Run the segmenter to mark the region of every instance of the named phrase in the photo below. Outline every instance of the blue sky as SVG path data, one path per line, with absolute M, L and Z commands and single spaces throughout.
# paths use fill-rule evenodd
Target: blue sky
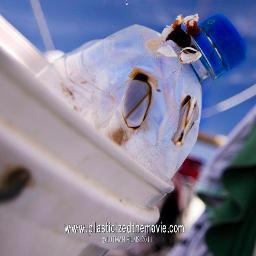
M 250 0 L 199 0 L 195 1 L 189 0 L 128 0 L 128 6 L 125 0 L 79 0 L 73 1 L 67 0 L 51 1 L 41 0 L 41 4 L 47 20 L 54 43 L 57 48 L 66 52 L 74 49 L 87 41 L 98 38 L 102 38 L 122 28 L 136 23 L 150 27 L 156 30 L 161 31 L 164 26 L 169 23 L 180 13 L 186 15 L 195 13 L 199 13 L 201 20 L 215 13 L 222 13 L 229 17 L 237 27 L 246 40 L 248 49 L 248 55 L 246 60 L 243 64 L 219 79 L 215 81 L 209 81 L 202 86 L 203 90 L 203 103 L 204 107 L 213 105 L 218 102 L 239 92 L 256 82 L 256 31 L 255 27 L 256 19 L 256 1 Z M 1 0 L 0 5 L 0 13 L 8 20 L 42 51 L 44 51 L 44 47 L 32 11 L 29 0 Z M 228 111 L 222 113 L 210 118 L 201 120 L 201 130 L 214 134 L 219 133 L 226 134 L 235 126 L 256 102 L 255 97 L 248 101 Z

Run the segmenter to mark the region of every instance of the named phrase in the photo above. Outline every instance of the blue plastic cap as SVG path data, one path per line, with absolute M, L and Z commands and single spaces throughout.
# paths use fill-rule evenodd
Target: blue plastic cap
M 231 22 L 224 16 L 220 14 L 217 14 L 209 18 L 199 24 L 201 31 L 194 39 L 201 51 L 212 72 L 214 77 L 218 77 L 219 76 L 226 71 L 236 66 L 245 59 L 246 51 L 245 43 L 239 33 Z

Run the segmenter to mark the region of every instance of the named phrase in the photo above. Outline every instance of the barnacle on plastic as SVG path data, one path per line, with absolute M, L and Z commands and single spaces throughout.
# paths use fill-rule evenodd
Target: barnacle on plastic
M 182 49 L 179 54 L 179 60 L 181 63 L 182 64 L 191 64 L 191 63 L 196 61 L 201 58 L 202 54 L 199 51 L 192 47 L 186 47 Z
M 186 30 L 187 34 L 188 34 L 193 37 L 194 36 L 196 36 L 200 31 L 200 29 L 198 25 L 199 18 L 198 14 L 194 14 L 196 15 L 191 15 L 184 18 L 183 22 L 186 28 Z
M 167 57 L 178 57 L 182 64 L 190 64 L 195 61 L 196 61 L 201 57 L 201 53 L 192 46 L 192 41 L 191 37 L 197 35 L 200 31 L 198 24 L 199 18 L 198 13 L 194 15 L 190 15 L 183 18 L 182 15 L 178 15 L 174 22 L 170 26 L 166 26 L 163 30 L 160 37 L 148 41 L 146 45 L 151 51 L 158 55 L 161 55 Z M 173 48 L 171 42 L 174 42 L 177 46 L 181 48 L 181 51 L 177 54 Z M 182 25 L 186 26 L 186 31 L 183 30 Z
M 124 96 L 123 102 L 122 115 L 124 120 L 126 124 L 129 128 L 133 128 L 135 129 L 140 127 L 142 123 L 145 119 L 150 105 L 152 94 L 152 87 L 151 89 L 152 79 L 150 82 L 150 77 L 145 73 L 139 69 L 135 69 L 130 75 L 131 80 L 129 80 L 127 85 L 127 89 Z
M 175 133 L 172 139 L 175 145 L 180 146 L 184 144 L 184 141 L 187 135 L 193 126 L 196 120 L 198 120 L 199 114 L 199 112 L 197 102 L 195 98 L 190 96 L 191 95 L 187 95 L 182 102 L 181 105 L 179 116 L 179 120 L 177 128 Z

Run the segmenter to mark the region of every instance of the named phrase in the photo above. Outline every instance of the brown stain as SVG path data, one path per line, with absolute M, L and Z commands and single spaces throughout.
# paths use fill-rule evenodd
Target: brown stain
M 146 71 L 140 68 L 136 67 L 135 66 L 128 76 L 130 79 L 134 80 L 136 76 L 140 75 L 141 74 L 147 76 L 147 83 L 153 88 L 157 90 L 158 90 L 158 84 L 157 80 L 153 75 Z
M 116 129 L 109 135 L 110 139 L 114 141 L 115 143 L 119 145 L 123 145 L 124 143 L 128 141 L 128 138 L 124 129 L 120 127 L 121 128 Z
M 174 30 L 180 27 L 182 23 L 183 18 L 180 14 L 171 25 Z
M 87 80 L 84 80 L 80 81 L 80 84 L 87 84 L 89 82 Z
M 79 111 L 79 108 L 78 107 L 74 105 L 73 108 L 74 111 Z
M 67 87 L 63 87 L 63 93 L 67 96 L 73 97 L 71 96 L 73 96 L 73 92 L 69 89 Z
M 197 21 L 188 21 L 186 24 L 186 32 L 193 37 L 197 35 L 200 31 L 200 27 L 199 29 Z
M 189 95 L 187 95 L 183 100 L 181 104 L 181 108 L 185 106 L 191 99 L 191 96 Z

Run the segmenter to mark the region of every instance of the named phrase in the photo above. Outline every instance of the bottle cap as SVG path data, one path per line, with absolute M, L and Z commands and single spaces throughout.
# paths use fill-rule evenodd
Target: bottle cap
M 232 23 L 224 16 L 220 14 L 215 14 L 217 15 L 212 16 L 199 24 L 201 32 L 193 38 L 196 46 L 197 46 L 203 55 L 202 62 L 207 65 L 209 69 L 212 76 L 216 78 L 223 74 L 225 72 L 238 65 L 241 61 L 245 59 L 245 55 L 246 51 L 245 43 L 241 36 Z

